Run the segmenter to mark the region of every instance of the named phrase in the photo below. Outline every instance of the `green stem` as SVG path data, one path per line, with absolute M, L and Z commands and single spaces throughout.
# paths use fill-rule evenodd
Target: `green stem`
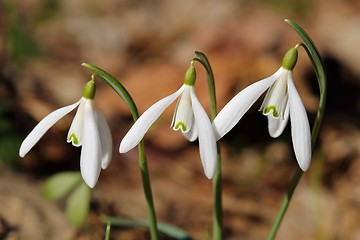
M 157 226 L 157 222 L 155 209 L 153 201 L 150 178 L 149 173 L 145 151 L 144 144 L 143 140 L 138 144 L 139 160 L 139 165 L 142 177 L 143 187 L 147 205 L 147 212 L 149 220 L 149 224 L 150 234 L 152 240 L 158 240 L 159 238 Z M 95 66 L 85 63 L 81 65 L 92 70 L 97 74 L 94 75 L 109 85 L 124 101 L 127 105 L 135 122 L 139 117 L 139 115 L 135 104 L 132 98 L 126 89 L 122 85 L 118 80 L 108 73 L 101 69 Z
M 109 221 L 107 221 L 107 224 L 105 234 L 105 240 L 110 240 L 110 236 L 111 226 L 111 222 Z
M 144 145 L 144 141 L 143 140 L 138 144 L 139 160 L 139 164 L 141 172 L 143 186 L 147 204 L 147 213 L 149 220 L 149 224 L 151 239 L 155 240 L 159 239 L 158 233 L 157 224 L 156 214 L 153 201 L 152 192 L 151 188 L 149 172 L 147 162 Z
M 291 182 L 290 187 L 289 187 L 278 214 L 274 222 L 269 235 L 267 239 L 270 240 L 274 240 L 277 233 L 284 216 L 286 212 L 290 202 L 293 194 L 301 178 L 303 172 L 302 171 L 298 166 Z
M 213 182 L 213 194 L 214 204 L 213 223 L 214 227 L 213 232 L 213 239 L 220 240 L 222 239 L 223 233 L 223 222 L 222 201 L 222 173 L 221 154 L 220 149 L 221 149 L 219 141 L 218 140 L 217 145 L 218 154 L 217 159 L 218 161 L 216 170 L 214 175 Z
M 314 150 L 318 135 L 321 125 L 324 113 L 325 107 L 326 97 L 326 93 L 327 85 L 326 76 L 323 63 L 319 53 L 315 45 L 311 39 L 305 31 L 298 25 L 290 19 L 286 19 L 285 22 L 289 24 L 299 35 L 305 42 L 298 45 L 303 47 L 308 55 L 315 71 L 317 78 L 319 87 L 320 95 L 320 99 L 316 117 L 312 130 L 311 140 L 312 146 L 312 150 Z M 294 175 L 289 188 L 285 197 L 283 201 L 279 212 L 272 227 L 269 235 L 267 239 L 269 240 L 273 240 L 275 237 L 291 200 L 293 194 L 300 180 L 303 172 L 298 166 L 296 172 Z
M 222 198 L 222 180 L 221 148 L 219 140 L 217 143 L 217 165 L 215 173 L 213 179 L 213 197 L 214 201 L 213 222 L 213 239 L 218 240 L 222 239 L 223 233 L 223 221 Z M 202 64 L 206 71 L 207 75 L 208 87 L 210 99 L 211 109 L 211 121 L 213 121 L 217 114 L 216 93 L 215 88 L 215 84 L 213 72 L 210 64 L 205 54 L 201 52 L 195 51 L 196 56 L 193 60 L 197 61 Z

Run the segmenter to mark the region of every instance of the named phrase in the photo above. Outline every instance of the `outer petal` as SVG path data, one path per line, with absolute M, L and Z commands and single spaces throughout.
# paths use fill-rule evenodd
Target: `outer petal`
M 194 123 L 195 121 L 193 116 L 191 127 L 192 125 L 192 127 L 188 132 L 184 132 L 183 134 L 185 138 L 191 142 L 195 141 L 196 140 L 198 136 L 195 124 Z
M 273 115 L 268 115 L 268 127 L 269 133 L 271 137 L 276 138 L 281 135 L 288 122 L 289 118 L 289 104 L 288 102 L 284 113 L 284 118 L 281 117 L 277 119 L 272 116 Z
M 103 115 L 95 109 L 94 108 L 94 112 L 98 130 L 99 134 L 102 152 L 102 158 L 101 165 L 102 169 L 106 169 L 111 161 L 112 157 L 112 153 L 113 145 L 111 134 L 109 127 Z
M 119 149 L 119 153 L 125 153 L 136 146 L 141 140 L 144 136 L 147 131 L 150 127 L 161 114 L 171 103 L 175 101 L 177 97 L 181 94 L 184 88 L 184 84 L 181 88 L 174 93 L 160 100 L 153 105 L 142 114 L 125 136 L 121 142 Z
M 100 174 L 101 166 L 101 162 L 102 156 L 100 138 L 98 131 L 97 126 L 95 119 L 92 100 L 88 100 L 85 104 L 84 109 L 84 120 L 83 141 L 80 160 L 80 166 L 81 174 L 84 180 L 91 189 L 96 185 L 98 178 Z
M 306 111 L 299 95 L 294 85 L 291 74 L 290 73 L 288 82 L 289 100 L 290 115 L 291 125 L 291 130 L 294 152 L 299 165 L 302 170 L 305 171 L 308 169 L 311 161 L 311 139 L 310 128 L 308 120 Z
M 195 122 L 195 126 L 197 130 L 198 134 L 199 142 L 200 156 L 205 173 L 206 176 L 210 179 L 212 179 L 216 168 L 217 162 L 217 149 L 215 135 L 213 127 L 207 114 L 201 105 L 197 98 L 193 86 L 190 90 L 192 105 L 194 113 Z
M 31 149 L 49 129 L 52 126 L 63 117 L 78 106 L 79 105 L 81 100 L 79 100 L 79 101 L 71 105 L 63 107 L 54 111 L 41 120 L 23 141 L 20 147 L 19 153 L 20 157 L 24 157 Z
M 237 124 L 245 113 L 264 92 L 267 89 L 274 83 L 284 69 L 279 67 L 279 70 L 269 77 L 252 84 L 241 91 L 231 100 L 224 107 L 219 113 L 213 122 L 214 128 L 216 132 L 216 139 L 218 140 L 224 136 L 228 132 Z

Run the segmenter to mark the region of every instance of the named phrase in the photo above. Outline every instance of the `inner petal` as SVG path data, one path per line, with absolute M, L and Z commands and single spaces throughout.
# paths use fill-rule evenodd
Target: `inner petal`
M 77 147 L 82 145 L 83 124 L 84 115 L 84 111 L 85 99 L 82 99 L 75 116 L 73 120 L 67 136 L 67 142 L 69 143 L 71 142 L 73 146 L 77 146 Z
M 181 95 L 178 100 L 176 108 L 174 114 L 171 126 L 175 131 L 181 130 L 184 134 L 185 133 L 191 130 L 193 119 L 193 112 L 191 103 L 190 92 L 190 86 L 185 86 L 183 93 Z
M 287 81 L 288 71 L 284 71 L 269 89 L 260 108 L 260 111 L 262 111 L 264 115 L 269 115 L 273 117 L 274 118 L 278 119 L 279 117 L 284 118 L 284 113 L 288 102 L 288 98 Z

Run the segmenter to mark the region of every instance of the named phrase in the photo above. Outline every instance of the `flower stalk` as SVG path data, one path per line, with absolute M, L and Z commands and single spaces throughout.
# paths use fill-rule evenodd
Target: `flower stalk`
M 147 207 L 147 213 L 149 221 L 149 228 L 150 232 L 151 240 L 158 240 L 159 238 L 157 226 L 157 221 L 155 209 L 153 201 L 151 186 L 150 177 L 147 162 L 144 144 L 141 140 L 138 145 L 139 163 L 142 178 L 143 186 Z M 114 78 L 114 77 L 103 70 L 91 64 L 84 63 L 81 65 L 95 72 L 95 76 L 102 80 L 112 88 L 124 101 L 127 105 L 132 115 L 134 122 L 139 118 L 138 110 L 132 98 L 126 89 L 122 85 L 119 81 Z
M 305 31 L 297 24 L 290 19 L 286 19 L 285 22 L 291 26 L 299 35 L 303 39 L 304 43 L 301 43 L 297 45 L 303 47 L 307 53 L 315 71 L 317 77 L 320 93 L 320 99 L 316 117 L 312 130 L 311 136 L 311 140 L 312 152 L 314 149 L 315 143 L 316 143 L 319 131 L 322 121 L 324 113 L 326 98 L 326 93 L 327 85 L 326 76 L 323 63 L 319 53 L 315 45 L 311 39 Z M 293 194 L 301 178 L 303 173 L 298 166 L 297 169 L 293 177 L 285 197 L 283 201 L 280 209 L 271 229 L 267 239 L 270 240 L 274 240 L 277 233 L 283 218 L 286 212 L 291 200 Z
M 213 199 L 214 203 L 213 222 L 213 239 L 218 240 L 222 239 L 223 233 L 223 221 L 222 198 L 222 187 L 221 150 L 220 141 L 217 141 L 217 164 L 213 180 Z M 195 53 L 196 57 L 192 60 L 200 62 L 205 69 L 207 74 L 208 88 L 210 99 L 210 120 L 213 121 L 217 115 L 217 111 L 216 94 L 214 77 L 212 69 L 207 57 L 204 53 L 197 51 Z

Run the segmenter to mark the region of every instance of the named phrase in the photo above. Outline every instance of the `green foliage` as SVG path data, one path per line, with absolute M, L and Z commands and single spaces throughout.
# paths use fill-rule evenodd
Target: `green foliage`
M 109 221 L 107 221 L 107 224 L 105 234 L 105 240 L 110 240 L 110 236 L 111 226 L 111 222 Z
M 80 182 L 82 180 L 79 172 L 63 172 L 54 175 L 47 179 L 43 187 L 43 196 L 47 199 L 52 200 L 56 200 L 64 197 L 70 193 Z
M 18 150 L 20 146 L 21 142 L 21 138 L 17 127 L 16 122 L 14 122 L 14 111 L 13 113 L 14 105 L 10 100 L 2 100 L 0 104 L 0 161 L 4 166 L 8 167 L 12 167 L 16 166 L 19 160 Z
M 57 200 L 63 198 L 67 198 L 66 203 L 66 216 L 68 220 L 71 225 L 77 227 L 82 225 L 85 223 L 89 213 L 91 196 L 91 190 L 82 179 L 79 172 L 61 172 L 63 173 L 58 173 L 48 178 L 45 183 L 43 189 L 43 196 L 50 200 Z
M 280 0 L 266 0 L 266 3 L 273 8 L 274 8 L 282 12 L 290 13 L 293 15 L 299 16 L 299 17 L 307 15 L 313 8 L 315 2 L 310 0 L 292 0 L 288 1 Z
M 21 18 L 21 17 L 16 5 L 16 1 L 9 0 L 5 0 L 0 4 L 5 20 L 5 34 L 6 48 L 11 61 L 19 64 L 31 57 L 35 56 L 39 56 L 41 52 L 39 46 L 34 39 L 31 31 L 29 26 L 29 22 Z
M 0 161 L 7 167 L 13 167 L 17 164 L 19 159 L 18 154 L 18 150 L 21 142 L 20 138 L 16 135 L 7 135 L 5 136 L 1 136 L 0 139 Z
M 149 227 L 149 221 L 145 220 L 132 220 L 113 217 L 107 217 L 104 219 L 107 224 L 111 223 L 112 226 L 123 227 L 123 228 L 144 227 Z M 189 234 L 184 231 L 183 230 L 171 225 L 162 223 L 158 223 L 158 231 L 174 239 L 179 240 L 190 240 L 192 239 Z
M 89 213 L 91 194 L 91 189 L 86 185 L 84 181 L 81 181 L 81 183 L 71 194 L 68 198 L 66 204 L 66 215 L 70 224 L 73 226 L 80 226 L 85 222 L 87 218 Z

